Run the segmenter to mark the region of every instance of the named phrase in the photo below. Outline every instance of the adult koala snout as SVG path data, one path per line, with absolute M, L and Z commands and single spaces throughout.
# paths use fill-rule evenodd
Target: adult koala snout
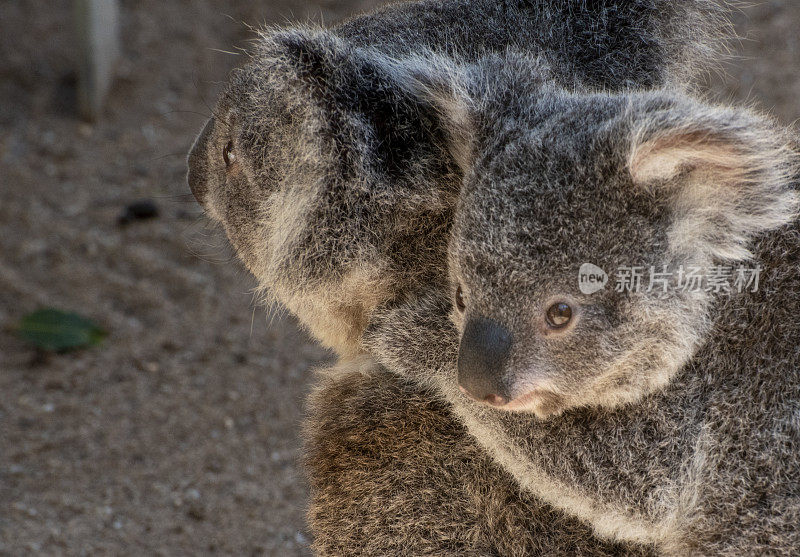
M 505 366 L 512 344 L 512 336 L 504 326 L 494 320 L 482 317 L 467 320 L 460 344 L 458 358 L 458 382 L 462 392 L 477 400 L 496 406 L 503 406 L 511 400 L 511 393 L 505 375 Z
M 212 117 L 206 124 L 195 141 L 190 151 L 188 158 L 188 173 L 187 177 L 189 186 L 194 196 L 199 203 L 203 206 L 208 189 L 208 146 L 214 125 L 214 120 Z

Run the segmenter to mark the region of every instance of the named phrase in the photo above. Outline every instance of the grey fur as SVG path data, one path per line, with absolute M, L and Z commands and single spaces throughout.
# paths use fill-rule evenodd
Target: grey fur
M 512 556 L 535 555 L 651 555 L 652 547 L 597 540 L 588 527 L 521 491 L 516 482 L 466 433 L 449 406 L 437 392 L 383 370 L 363 357 L 322 374 L 309 400 L 310 411 L 306 421 L 306 465 L 311 485 L 312 499 L 308 515 L 310 528 L 315 534 L 313 548 L 318 555 L 493 555 Z
M 578 93 L 520 78 L 519 64 L 539 65 L 538 61 L 486 59 L 479 70 L 463 71 L 459 85 L 438 90 L 467 92 L 468 99 L 445 98 L 442 103 L 468 107 L 458 118 L 459 138 L 469 140 L 472 165 L 466 172 L 449 247 L 450 288 L 375 314 L 365 342 L 381 364 L 440 390 L 473 436 L 528 490 L 562 511 L 589 523 L 602 538 L 653 543 L 665 554 L 793 554 L 800 545 L 800 326 L 800 240 L 797 218 L 798 165 L 789 134 L 767 119 L 747 111 L 708 106 L 674 91 L 604 94 Z M 760 291 L 723 295 L 712 292 L 682 293 L 673 282 L 669 293 L 643 292 L 625 295 L 609 290 L 586 296 L 578 290 L 577 269 L 587 261 L 610 270 L 626 265 L 711 267 L 741 263 L 762 268 Z M 458 387 L 459 336 L 467 321 L 487 317 L 507 327 L 514 339 L 509 358 L 494 370 L 518 397 L 538 385 L 539 397 L 512 412 L 487 406 L 460 393 Z M 553 300 L 568 300 L 577 315 L 569 329 L 555 332 L 544 325 L 544 312 Z M 462 314 L 451 306 L 456 283 L 462 286 L 466 309 Z
M 399 379 L 364 364 L 360 372 L 332 374 L 312 398 L 307 428 L 312 497 L 310 517 L 318 552 L 334 554 L 364 551 L 386 554 L 448 553 L 469 547 L 478 555 L 523 552 L 594 554 L 646 553 L 650 539 L 643 545 L 599 541 L 583 524 L 521 492 L 463 431 L 462 420 L 472 427 L 486 411 L 454 396 L 457 419 L 433 391 L 449 384 L 455 336 L 446 316 L 449 306 L 445 260 L 453 212 L 464 174 L 475 154 L 472 96 L 465 88 L 499 59 L 530 71 L 527 87 L 556 86 L 577 90 L 613 90 L 686 84 L 713 52 L 718 33 L 727 31 L 718 4 L 707 0 L 609 2 L 561 1 L 504 2 L 459 0 L 394 5 L 331 30 L 304 28 L 264 32 L 249 65 L 235 72 L 210 121 L 192 149 L 188 182 L 212 218 L 222 223 L 235 249 L 266 291 L 288 307 L 323 343 L 347 357 L 363 352 L 362 332 L 373 321 L 366 343 L 394 372 L 409 374 L 413 380 Z M 490 453 L 529 487 L 526 477 L 502 460 L 507 431 L 498 425 L 503 436 Z M 439 288 L 444 297 L 431 307 L 416 295 L 427 290 L 435 301 Z M 235 158 L 226 168 L 221 152 L 230 140 Z M 426 487 L 430 504 L 420 508 L 420 490 Z M 398 486 L 395 474 L 404 473 L 409 482 Z M 465 505 L 452 505 L 453 489 Z M 386 449 L 369 452 L 372 442 Z M 507 100 L 524 99 L 521 90 Z

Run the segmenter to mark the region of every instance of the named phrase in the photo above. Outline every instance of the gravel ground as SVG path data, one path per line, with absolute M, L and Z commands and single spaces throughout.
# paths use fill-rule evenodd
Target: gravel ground
M 245 44 L 250 35 L 246 25 L 312 19 L 328 23 L 374 2 L 200 0 L 122 2 L 124 46 L 117 79 L 102 119 L 92 126 L 76 120 L 69 2 L 4 0 L 0 9 L 0 555 L 104 555 L 166 554 L 307 555 L 309 538 L 303 522 L 306 487 L 297 463 L 299 452 L 298 426 L 312 369 L 331 359 L 284 315 L 253 305 L 253 281 L 233 257 L 222 234 L 205 221 L 185 185 L 185 154 L 213 102 L 220 82 L 238 58 L 218 51 Z M 800 117 L 800 3 L 776 0 L 748 8 L 737 16 L 744 55 L 727 67 L 728 76 L 711 80 L 715 98 L 756 104 L 788 124 Z M 103 346 L 60 355 L 40 354 L 13 335 L 13 326 L 26 313 L 48 305 L 79 312 L 101 323 L 110 333 Z M 117 219 L 127 203 L 144 198 L 154 199 L 161 212 L 157 219 L 120 225 Z

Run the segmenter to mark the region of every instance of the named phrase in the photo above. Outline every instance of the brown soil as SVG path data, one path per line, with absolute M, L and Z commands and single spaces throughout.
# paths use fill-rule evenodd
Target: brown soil
M 309 537 L 303 522 L 306 488 L 298 463 L 303 398 L 315 367 L 330 359 L 284 315 L 253 306 L 252 280 L 232 256 L 223 235 L 207 224 L 185 186 L 185 155 L 227 71 L 241 59 L 213 49 L 230 50 L 250 37 L 246 25 L 312 19 L 329 23 L 374 1 L 229 0 L 123 1 L 123 60 L 102 120 L 92 126 L 74 117 L 74 83 L 69 2 L 3 1 L 0 30 L 0 554 L 133 554 L 193 555 L 205 553 L 286 555 L 307 554 Z M 714 79 L 714 91 L 722 100 L 753 101 L 789 124 L 800 115 L 800 5 L 789 0 L 773 0 L 738 16 L 745 57 L 728 67 L 729 77 Z M 13 325 L 26 313 L 46 305 L 77 311 L 99 322 L 111 333 L 101 347 L 59 355 L 41 355 L 13 334 Z M 126 204 L 141 198 L 154 198 L 161 212 L 157 219 L 121 225 L 116 220 Z

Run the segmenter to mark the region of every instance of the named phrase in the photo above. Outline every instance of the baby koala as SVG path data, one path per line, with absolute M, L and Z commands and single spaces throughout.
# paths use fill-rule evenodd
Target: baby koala
M 754 237 L 792 222 L 797 212 L 796 177 L 797 161 L 787 132 L 749 112 L 707 106 L 670 90 L 629 94 L 574 94 L 530 78 L 540 72 L 538 61 L 521 66 L 507 59 L 487 59 L 477 78 L 449 89 L 467 96 L 442 99 L 443 109 L 452 113 L 454 150 L 465 174 L 450 244 L 449 268 L 454 289 L 454 318 L 460 332 L 458 379 L 466 393 L 499 407 L 533 412 L 542 417 L 576 406 L 616 407 L 662 388 L 687 364 L 708 336 L 719 294 L 730 294 Z M 580 290 L 579 274 L 587 265 L 629 273 L 626 279 L 589 294 Z M 716 284 L 688 284 L 692 270 L 697 278 L 717 274 Z
M 450 289 L 375 312 L 364 343 L 386 368 L 435 384 L 474 437 L 529 491 L 566 513 L 587 522 L 603 538 L 651 544 L 665 554 L 790 554 L 800 547 L 800 344 L 800 237 L 797 219 L 798 158 L 789 132 L 753 112 L 707 105 L 669 88 L 647 92 L 596 93 L 571 91 L 532 77 L 542 70 L 540 61 L 510 54 L 491 57 L 448 77 L 456 83 L 425 86 L 448 117 L 452 151 L 465 177 L 456 210 L 449 249 Z M 644 269 L 639 286 L 623 271 L 623 280 L 605 282 L 604 271 Z M 598 277 L 594 283 L 582 279 L 588 272 Z
M 210 217 L 221 223 L 235 249 L 267 294 L 287 307 L 323 344 L 348 357 L 362 352 L 360 338 L 374 308 L 446 278 L 443 263 L 452 213 L 463 176 L 450 152 L 437 107 L 417 86 L 454 64 L 472 62 L 486 54 L 515 50 L 534 53 L 548 69 L 549 77 L 566 87 L 617 90 L 685 83 L 718 48 L 717 36 L 728 30 L 719 4 L 711 0 L 639 0 L 632 2 L 446 0 L 391 5 L 331 29 L 297 28 L 264 32 L 253 50 L 250 63 L 232 73 L 229 83 L 189 156 L 189 184 Z

